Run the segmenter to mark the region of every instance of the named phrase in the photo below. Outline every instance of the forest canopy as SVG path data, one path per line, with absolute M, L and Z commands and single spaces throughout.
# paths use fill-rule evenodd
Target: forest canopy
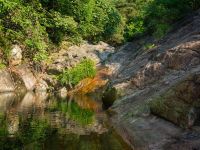
M 119 44 L 132 39 L 135 37 L 142 36 L 147 34 L 155 36 L 156 38 L 160 38 L 168 32 L 172 28 L 172 24 L 194 10 L 197 10 L 200 6 L 200 0 L 120 0 L 0 0 L 0 48 L 2 52 L 1 57 L 2 55 L 5 61 L 9 54 L 10 45 L 16 44 L 23 45 L 25 50 L 24 52 L 24 56 L 35 61 L 41 61 L 46 59 L 52 48 L 52 46 L 58 46 L 63 41 L 68 41 L 74 43 L 80 43 L 83 39 L 93 43 L 102 40 L 112 44 Z

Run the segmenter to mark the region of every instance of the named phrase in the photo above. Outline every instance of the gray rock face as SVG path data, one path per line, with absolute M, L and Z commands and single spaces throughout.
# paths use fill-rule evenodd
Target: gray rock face
M 6 70 L 0 70 L 0 92 L 8 92 L 16 90 L 15 89 L 14 83 L 9 72 Z
M 21 66 L 16 66 L 13 70 L 12 72 L 16 86 L 19 86 L 16 88 L 20 90 L 24 89 L 30 91 L 34 90 L 35 88 L 35 84 L 36 86 L 37 81 L 35 77 L 27 65 L 19 65 Z
M 94 45 L 93 45 L 86 43 L 79 46 L 72 46 L 67 49 L 63 49 L 59 52 L 55 54 L 52 54 L 53 63 L 48 67 L 48 72 L 52 74 L 57 74 L 63 71 L 63 69 L 66 69 L 74 67 L 77 64 L 82 60 L 86 58 L 88 58 L 92 60 L 97 64 L 100 64 L 107 60 L 109 56 L 113 53 L 114 53 L 114 48 L 103 42 L 98 43 L 100 44 Z
M 12 50 L 11 48 L 10 59 L 10 65 L 14 65 L 13 66 L 21 64 L 22 58 L 22 52 L 21 48 L 17 45 L 13 45 Z
M 194 117 L 198 116 L 199 112 L 192 108 L 194 106 L 199 108 L 199 95 L 197 94 L 199 90 L 199 83 L 197 82 L 189 84 L 185 84 L 185 82 L 189 77 L 200 73 L 200 37 L 198 33 L 200 33 L 200 12 L 189 18 L 183 26 L 178 27 L 176 31 L 170 33 L 160 41 L 155 43 L 156 47 L 148 50 L 144 51 L 143 47 L 144 43 L 152 43 L 152 39 L 148 37 L 125 45 L 109 58 L 106 64 L 113 73 L 111 79 L 111 86 L 115 88 L 122 93 L 121 97 L 115 102 L 111 109 L 117 113 L 112 119 L 115 125 L 119 130 L 127 141 L 136 149 L 141 150 L 157 150 L 164 149 L 167 144 L 175 142 L 176 148 L 178 141 L 173 137 L 180 137 L 180 141 L 184 131 L 177 126 L 160 118 L 154 116 L 150 113 L 149 102 L 154 100 L 157 97 L 167 93 L 171 89 L 172 91 L 174 86 L 183 83 L 181 88 L 182 90 L 178 92 L 174 91 L 174 95 L 172 95 L 170 102 L 167 98 L 164 103 L 157 103 L 157 108 L 152 108 L 155 114 L 164 118 L 181 126 L 181 124 L 186 124 L 194 130 L 195 127 L 191 127 L 194 123 L 194 119 L 189 116 Z M 162 113 L 158 111 L 160 106 L 164 110 Z M 181 109 L 185 109 L 186 113 L 181 113 Z M 193 141 L 189 142 L 192 148 Z M 200 130 L 194 132 L 200 133 Z M 180 122 L 181 118 L 184 122 Z M 183 145 L 186 143 L 178 143 Z

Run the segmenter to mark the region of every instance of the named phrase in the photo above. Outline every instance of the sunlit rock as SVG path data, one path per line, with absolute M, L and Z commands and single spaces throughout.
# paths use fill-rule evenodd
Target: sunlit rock
M 16 96 L 15 93 L 11 92 L 6 92 L 8 93 L 0 93 L 0 111 L 1 113 L 5 113 L 11 106 L 11 105 L 14 101 Z
M 35 89 L 35 84 L 36 86 L 37 81 L 35 77 L 27 65 L 19 65 L 21 66 L 17 66 L 13 68 L 12 69 L 12 75 L 14 79 L 17 90 L 20 91 L 24 90 L 31 91 Z
M 110 72 L 105 68 L 100 70 L 99 70 L 94 78 L 88 78 L 84 79 L 81 81 L 80 82 L 75 88 L 74 92 L 79 94 L 81 95 L 82 93 L 82 95 L 95 93 L 96 94 L 102 94 L 104 90 L 105 90 L 108 83 L 108 81 L 107 76 L 108 76 Z
M 48 87 L 47 83 L 42 79 L 40 78 L 36 80 L 38 81 L 37 82 L 35 86 L 35 91 L 38 92 L 47 92 L 48 88 Z
M 66 98 L 68 93 L 67 89 L 64 87 L 62 88 L 61 88 L 58 92 L 59 97 L 64 98 Z
M 8 92 L 16 90 L 15 89 L 14 83 L 10 74 L 7 70 L 0 70 L 0 92 Z
M 14 65 L 13 66 L 21 64 L 22 58 L 22 52 L 21 48 L 17 45 L 13 45 L 13 46 L 10 52 L 10 65 Z
M 115 49 L 115 48 L 103 42 L 99 42 L 98 44 L 94 45 L 93 45 L 86 42 L 78 46 L 74 45 L 74 46 L 67 47 L 67 49 L 64 48 L 59 51 L 58 53 L 52 54 L 51 55 L 52 60 L 54 60 L 48 67 L 48 73 L 53 74 L 57 74 L 62 73 L 63 69 L 68 69 L 73 67 L 80 63 L 80 61 L 86 58 L 93 60 L 97 65 L 102 64 L 105 60 L 109 58 L 110 55 L 114 53 Z

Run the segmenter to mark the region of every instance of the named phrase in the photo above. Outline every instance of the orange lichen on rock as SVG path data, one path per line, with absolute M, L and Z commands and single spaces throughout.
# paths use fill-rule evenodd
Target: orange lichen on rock
M 104 68 L 99 70 L 94 78 L 88 78 L 84 79 L 81 81 L 80 82 L 71 93 L 77 93 L 81 95 L 85 95 L 86 94 L 95 92 L 95 91 L 104 87 L 105 87 L 108 82 L 108 79 L 107 78 L 110 74 L 109 70 L 106 68 Z

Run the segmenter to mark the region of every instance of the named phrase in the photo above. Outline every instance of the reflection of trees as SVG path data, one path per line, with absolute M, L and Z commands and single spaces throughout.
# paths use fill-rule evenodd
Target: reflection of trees
M 52 97 L 46 101 L 46 96 L 39 96 L 32 93 L 28 93 L 21 99 L 17 98 L 11 99 L 7 99 L 6 103 L 2 101 L 0 103 L 1 107 L 5 108 L 3 112 L 0 115 L 0 149 L 7 150 L 18 150 L 25 149 L 32 150 L 46 149 L 51 150 L 58 149 L 62 147 L 66 149 L 72 150 L 77 149 L 83 150 L 90 149 L 106 150 L 107 146 L 110 145 L 108 150 L 112 150 L 112 146 L 113 144 L 117 145 L 119 141 L 110 140 L 111 138 L 116 139 L 109 134 L 111 133 L 106 133 L 107 129 L 103 128 L 102 124 L 97 123 L 96 117 L 95 113 L 101 111 L 100 105 L 93 100 L 88 97 L 72 97 L 68 99 L 64 100 L 57 99 L 56 97 Z M 103 145 L 107 145 L 104 147 Z
M 6 150 L 7 148 L 8 150 L 15 149 L 22 149 L 28 147 L 28 149 L 41 149 L 41 145 L 48 137 L 51 133 L 50 126 L 48 122 L 45 118 L 35 118 L 33 117 L 26 119 L 25 120 L 20 117 L 19 118 L 19 125 L 18 132 L 15 133 L 14 136 L 10 137 L 8 130 L 8 123 L 6 118 L 5 117 L 1 117 L 0 122 L 1 122 L 0 131 L 0 149 Z
M 73 99 L 71 96 L 68 100 L 56 101 L 52 101 L 52 102 L 49 107 L 50 109 L 50 111 L 58 111 L 60 112 L 70 119 L 77 122 L 78 123 L 82 125 L 86 125 L 92 123 L 94 120 L 94 112 L 93 110 L 80 107 Z

